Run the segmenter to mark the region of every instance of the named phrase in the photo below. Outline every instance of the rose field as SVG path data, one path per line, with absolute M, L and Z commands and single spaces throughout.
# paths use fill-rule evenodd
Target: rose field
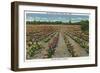
M 83 31 L 81 30 L 81 26 L 79 25 L 44 25 L 46 24 L 42 25 L 33 25 L 29 24 L 31 25 L 26 25 L 26 59 L 40 59 L 53 58 L 57 58 L 72 57 L 81 57 L 88 56 L 89 54 L 89 33 L 85 31 Z

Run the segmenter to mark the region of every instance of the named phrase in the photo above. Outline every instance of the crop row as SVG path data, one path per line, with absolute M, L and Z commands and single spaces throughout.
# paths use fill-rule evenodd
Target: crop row
M 65 34 L 64 36 L 64 40 L 68 50 L 72 57 L 78 57 L 79 55 L 74 51 L 74 47 L 73 46 L 70 42 L 66 36 Z
M 67 32 L 66 35 L 70 36 L 73 40 L 77 42 L 82 48 L 84 48 L 87 53 L 89 53 L 89 42 L 86 41 L 72 34 Z
M 72 34 L 74 36 L 75 36 L 84 40 L 88 42 L 89 40 L 89 34 L 84 33 L 86 32 L 80 31 L 75 31 L 71 32 L 68 33 Z
M 49 43 L 48 44 L 48 51 L 47 49 L 48 52 L 47 57 L 50 58 L 52 57 L 52 54 L 53 56 L 55 52 L 55 48 L 58 46 L 59 34 L 55 34 L 57 35 L 51 39 L 53 40 Z
M 26 50 L 27 50 L 27 58 L 29 58 L 30 59 L 33 58 L 36 54 L 40 53 L 42 49 L 44 49 L 45 48 L 45 44 L 43 44 L 42 43 L 40 44 L 41 41 L 43 42 L 44 41 L 45 43 L 48 43 L 54 37 L 54 35 L 56 35 L 56 33 L 53 32 L 49 32 L 48 34 L 45 34 L 45 35 L 42 34 L 41 36 L 41 33 L 40 34 L 39 33 L 35 33 L 34 36 L 30 38 L 31 40 L 27 41 L 27 44 L 26 45 L 27 47 L 26 47 Z M 39 36 L 38 38 L 37 36 Z M 35 34 L 38 34 L 38 35 Z M 54 47 L 54 44 L 53 47 Z M 39 35 L 40 35 L 40 36 Z M 55 40 L 54 40 L 55 41 Z M 54 43 L 54 42 L 53 42 Z M 55 43 L 56 43 L 56 42 Z

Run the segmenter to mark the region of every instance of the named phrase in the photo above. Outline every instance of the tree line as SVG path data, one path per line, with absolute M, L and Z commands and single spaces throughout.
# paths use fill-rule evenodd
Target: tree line
M 81 29 L 84 31 L 89 31 L 89 21 L 87 20 L 82 20 L 78 22 L 72 22 L 71 20 L 68 22 L 57 21 L 53 22 L 55 21 L 26 21 L 27 26 L 28 25 L 32 24 L 30 25 L 34 24 L 32 25 L 37 25 L 41 24 L 42 26 L 42 24 L 49 25 L 47 24 L 52 25 L 59 25 L 57 24 L 62 25 L 81 25 Z

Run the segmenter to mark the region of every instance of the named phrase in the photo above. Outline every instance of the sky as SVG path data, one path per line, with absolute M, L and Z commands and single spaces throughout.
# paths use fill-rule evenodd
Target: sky
M 52 12 L 48 13 L 26 13 L 26 21 L 45 21 L 49 22 L 47 21 L 55 22 L 56 21 L 69 22 L 70 19 L 71 21 L 72 22 L 78 22 L 82 20 L 89 20 L 89 14 L 79 13 L 69 13 L 65 12 L 67 13 L 63 12 L 59 12 L 53 13 L 55 12 Z

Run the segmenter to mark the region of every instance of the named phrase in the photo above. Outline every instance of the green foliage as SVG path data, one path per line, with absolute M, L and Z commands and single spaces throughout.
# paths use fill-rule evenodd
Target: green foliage
M 69 24 L 71 24 L 71 20 L 69 20 Z
M 42 48 L 41 47 L 37 42 L 36 44 L 32 44 L 32 45 L 29 49 L 28 53 L 30 57 L 33 57 L 35 55 L 36 51 L 37 51 Z
M 50 47 L 48 50 L 48 58 L 51 58 L 53 53 L 53 52 Z
M 47 24 L 51 25 L 49 24 L 53 25 L 54 24 L 55 25 L 59 24 L 60 25 L 81 25 L 81 29 L 84 31 L 88 31 L 89 29 L 89 21 L 87 20 L 83 20 L 79 22 L 73 22 L 75 23 L 71 22 L 71 20 L 68 22 L 56 21 L 55 22 L 51 21 L 27 21 L 26 24 L 35 24 L 33 25 L 41 24 L 45 24 L 49 25 Z
M 89 31 L 89 21 L 88 20 L 84 20 L 83 22 L 83 20 L 80 22 L 81 28 L 83 31 Z
M 51 39 L 49 38 L 47 38 L 43 41 L 46 43 Z
M 56 22 L 48 21 L 27 21 L 26 24 L 69 24 L 67 22 L 65 23 L 61 21 L 54 21 Z

